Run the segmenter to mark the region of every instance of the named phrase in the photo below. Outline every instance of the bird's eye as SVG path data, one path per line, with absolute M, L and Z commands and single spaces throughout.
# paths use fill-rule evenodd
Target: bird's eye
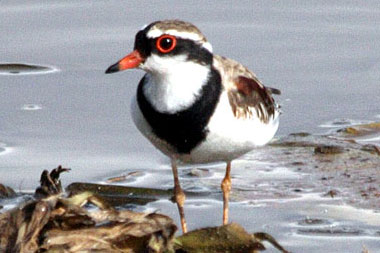
M 163 35 L 157 39 L 156 44 L 156 48 L 162 53 L 168 53 L 170 52 L 176 47 L 177 41 L 175 37 L 171 35 Z

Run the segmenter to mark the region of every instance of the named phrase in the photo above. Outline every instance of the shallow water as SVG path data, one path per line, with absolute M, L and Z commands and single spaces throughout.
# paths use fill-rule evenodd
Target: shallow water
M 152 147 L 135 129 L 129 114 L 129 105 L 137 84 L 143 73 L 135 70 L 113 75 L 104 75 L 105 68 L 132 50 L 135 32 L 144 25 L 158 19 L 179 18 L 195 23 L 209 39 L 216 53 L 239 60 L 255 72 L 266 85 L 282 89 L 282 95 L 277 98 L 283 109 L 278 137 L 296 132 L 326 133 L 342 126 L 379 120 L 380 15 L 377 1 L 364 1 L 359 6 L 353 1 L 296 1 L 288 2 L 268 1 L 256 3 L 241 0 L 233 5 L 227 0 L 206 6 L 202 0 L 174 5 L 171 1 L 150 2 L 146 1 L 94 1 L 90 2 L 68 1 L 20 1 L 1 1 L 0 18 L 0 38 L 0 63 L 18 63 L 49 67 L 58 71 L 37 73 L 31 75 L 18 74 L 1 72 L 0 115 L 0 181 L 18 190 L 29 191 L 37 186 L 41 170 L 55 168 L 59 163 L 74 170 L 62 178 L 65 184 L 75 181 L 102 181 L 109 177 L 135 171 L 145 171 L 129 185 L 156 185 L 161 188 L 172 188 L 172 178 L 167 159 Z M 234 189 L 251 192 L 250 199 L 236 199 L 231 208 L 232 220 L 240 222 L 249 230 L 269 232 L 293 252 L 320 252 L 322 246 L 335 245 L 331 252 L 340 252 L 349 245 L 353 252 L 360 252 L 364 244 L 372 253 L 379 249 L 379 225 L 370 225 L 358 219 L 366 212 L 359 209 L 344 211 L 343 213 L 357 212 L 358 220 L 333 216 L 342 208 L 336 199 L 332 205 L 324 207 L 326 200 L 314 195 L 313 180 L 307 180 L 302 189 L 312 188 L 312 193 L 298 196 L 286 188 L 310 176 L 278 165 L 273 157 L 257 162 L 267 152 L 265 148 L 235 163 L 233 185 Z M 191 228 L 207 225 L 217 225 L 221 219 L 221 201 L 212 199 L 188 200 L 186 210 Z M 365 232 L 339 235 L 333 238 L 316 233 L 300 232 L 314 226 L 299 225 L 306 217 L 319 218 L 331 225 L 340 224 Z M 218 164 L 213 166 L 208 177 L 195 180 L 186 178 L 185 171 L 181 172 L 183 186 L 189 190 L 218 191 L 224 168 Z M 176 217 L 176 207 L 163 199 L 148 206 L 151 210 L 159 210 Z M 380 143 L 379 138 L 375 135 L 369 142 Z M 248 174 L 245 168 L 255 168 Z

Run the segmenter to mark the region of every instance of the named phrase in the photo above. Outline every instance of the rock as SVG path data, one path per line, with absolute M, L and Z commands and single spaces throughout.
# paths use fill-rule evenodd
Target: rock
M 181 236 L 176 238 L 175 249 L 180 249 L 180 252 L 192 253 L 209 252 L 207 253 L 230 252 L 239 253 L 256 252 L 266 249 L 265 248 L 261 241 L 268 241 L 275 247 L 282 252 L 286 253 L 287 251 L 280 245 L 269 235 L 264 233 L 248 234 L 239 224 L 233 223 L 218 227 L 213 227 L 200 229 L 189 232 Z
M 331 145 L 320 145 L 316 147 L 315 146 L 314 153 L 317 154 L 330 155 L 339 154 L 344 152 L 344 148 L 339 146 Z

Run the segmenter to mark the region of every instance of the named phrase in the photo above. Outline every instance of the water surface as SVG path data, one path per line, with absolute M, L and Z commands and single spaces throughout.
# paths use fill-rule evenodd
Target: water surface
M 132 50 L 135 33 L 144 25 L 159 19 L 178 18 L 193 22 L 202 30 L 212 44 L 215 52 L 240 61 L 253 70 L 266 85 L 282 89 L 282 95 L 278 98 L 283 110 L 278 136 L 285 136 L 294 132 L 324 133 L 335 129 L 334 122 L 362 123 L 379 120 L 380 40 L 380 11 L 377 1 L 356 2 L 352 1 L 266 1 L 262 2 L 240 1 L 233 4 L 228 0 L 206 5 L 203 0 L 180 3 L 169 1 L 152 2 L 148 1 L 32 1 L 1 1 L 0 16 L 0 47 L 1 63 L 12 63 L 48 66 L 59 71 L 29 75 L 0 74 L 0 181 L 16 189 L 28 192 L 37 186 L 41 169 L 54 169 L 59 163 L 74 170 L 63 177 L 65 184 L 75 181 L 102 181 L 109 177 L 138 170 L 145 171 L 144 177 L 129 184 L 136 185 L 156 185 L 161 188 L 172 187 L 172 180 L 168 160 L 148 143 L 133 126 L 129 111 L 129 105 L 143 72 L 135 70 L 113 75 L 104 75 L 105 68 Z M 319 252 L 315 247 L 322 245 L 334 245 L 333 252 L 345 251 L 348 237 L 353 252 L 360 252 L 363 246 L 380 249 L 379 238 L 372 234 L 380 227 L 357 219 L 355 224 L 343 218 L 334 221 L 339 210 L 319 205 L 319 195 L 307 195 L 292 201 L 265 195 L 266 190 L 273 188 L 275 181 L 286 182 L 282 189 L 292 182 L 302 181 L 304 175 L 278 165 L 275 158 L 269 157 L 262 163 L 256 161 L 262 153 L 253 151 L 251 158 L 237 161 L 233 182 L 235 188 L 250 192 L 261 200 L 240 199 L 231 205 L 234 220 L 246 225 L 247 230 L 263 230 L 270 233 L 295 252 Z M 218 224 L 222 217 L 204 214 L 221 213 L 221 202 L 217 200 L 189 200 L 187 208 L 191 228 Z M 338 223 L 359 230 L 359 237 L 348 234 L 332 238 L 298 229 L 306 217 L 321 218 L 324 226 L 334 226 Z M 223 165 L 214 165 L 209 187 L 207 178 L 195 186 L 183 175 L 184 188 L 217 190 L 223 173 Z M 150 210 L 158 209 L 175 217 L 176 208 L 167 201 L 159 201 L 149 206 Z M 365 217 L 366 211 L 347 208 L 358 216 Z M 246 175 L 243 168 L 255 169 Z

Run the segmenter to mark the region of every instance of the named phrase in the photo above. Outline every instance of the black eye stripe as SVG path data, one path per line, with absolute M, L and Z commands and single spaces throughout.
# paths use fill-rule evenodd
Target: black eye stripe
M 212 65 L 213 57 L 212 53 L 198 43 L 192 40 L 179 37 L 176 38 L 176 45 L 174 49 L 169 52 L 165 53 L 160 52 L 157 48 L 157 42 L 158 38 L 147 38 L 147 29 L 141 31 L 136 35 L 135 44 L 135 49 L 141 53 L 144 58 L 149 57 L 152 53 L 164 56 L 177 55 L 181 54 L 185 54 L 189 60 L 192 60 L 201 64 L 208 65 Z

